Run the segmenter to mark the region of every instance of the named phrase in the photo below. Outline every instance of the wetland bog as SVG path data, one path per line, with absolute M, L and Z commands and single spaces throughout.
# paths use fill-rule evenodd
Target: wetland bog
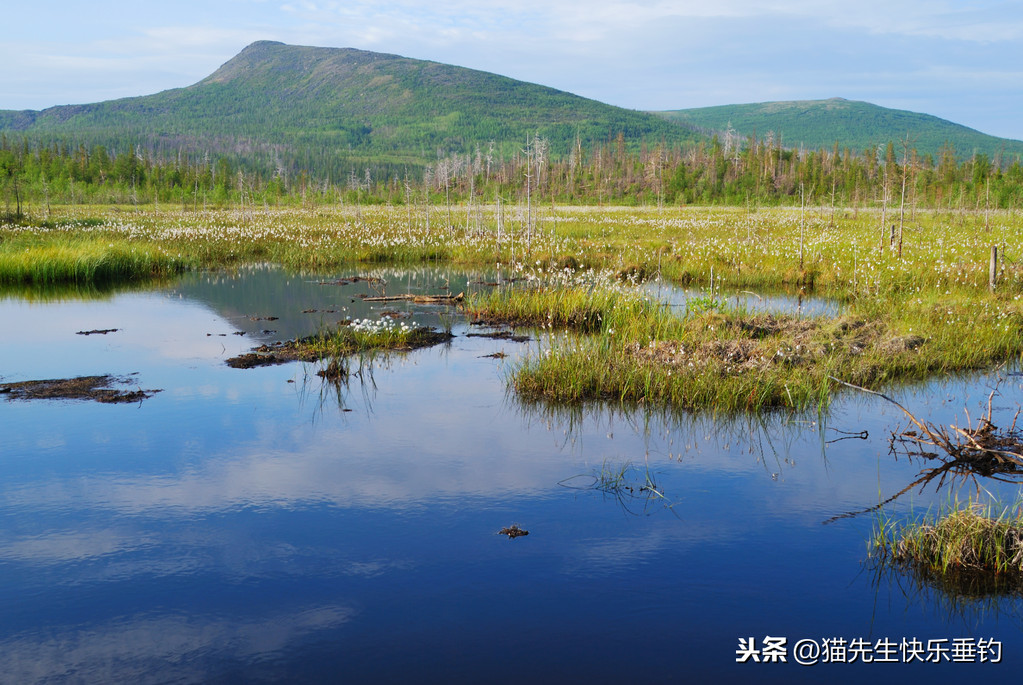
M 830 375 L 885 392 L 937 425 L 983 414 L 996 384 L 991 421 L 1007 426 L 1023 399 L 1018 215 L 997 214 L 990 229 L 923 212 L 900 257 L 882 243 L 876 216 L 806 216 L 801 266 L 798 211 L 564 209 L 536 230 L 456 220 L 457 229 L 384 207 L 259 212 L 121 212 L 61 229 L 0 229 L 2 387 L 40 379 L 108 377 L 161 391 L 138 403 L 110 404 L 0 396 L 4 473 L 0 481 L 0 599 L 5 677 L 17 682 L 71 679 L 170 682 L 277 680 L 388 682 L 650 681 L 901 682 L 908 676 L 948 682 L 1020 672 L 1023 626 L 1019 593 L 1000 587 L 981 593 L 876 563 L 869 546 L 879 521 L 910 522 L 960 496 L 1018 504 L 1018 484 L 982 479 L 911 489 L 876 511 L 867 511 L 916 482 L 927 460 L 892 453 L 891 438 L 907 426 L 898 406 L 827 380 Z M 736 662 L 741 640 L 767 638 L 891 642 L 936 641 L 937 662 L 816 664 Z M 266 347 L 353 328 L 371 336 L 424 329 L 446 336 L 418 349 L 384 337 L 287 363 L 236 370 L 226 360 Z M 143 253 L 112 281 L 91 271 L 34 269 L 51 245 L 85 245 L 101 259 Z M 939 646 L 996 640 L 1001 663 L 956 664 Z M 990 244 L 1004 246 L 997 288 L 989 291 L 987 255 Z M 464 303 L 420 302 L 399 295 L 445 297 L 463 293 Z M 343 374 L 328 374 L 331 356 L 346 359 Z

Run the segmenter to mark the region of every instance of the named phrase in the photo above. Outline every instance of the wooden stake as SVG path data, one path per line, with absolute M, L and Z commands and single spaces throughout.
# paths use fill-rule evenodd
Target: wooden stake
M 992 245 L 990 253 L 989 272 L 989 287 L 992 293 L 995 291 L 997 282 L 997 268 L 998 250 L 997 246 Z

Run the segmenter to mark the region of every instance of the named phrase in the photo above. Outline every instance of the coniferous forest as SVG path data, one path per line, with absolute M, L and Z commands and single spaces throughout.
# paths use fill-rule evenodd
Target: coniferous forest
M 458 203 L 517 202 L 529 194 L 537 201 L 563 204 L 784 206 L 801 205 L 860 207 L 891 205 L 945 209 L 1018 209 L 1023 207 L 1023 164 L 1018 160 L 992 159 L 982 153 L 963 158 L 947 145 L 938 157 L 920 155 L 908 145 L 862 150 L 839 149 L 791 150 L 767 138 L 723 141 L 717 138 L 685 146 L 630 144 L 621 133 L 613 139 L 587 146 L 578 141 L 567 154 L 552 155 L 548 141 L 537 135 L 512 154 L 500 154 L 489 141 L 421 166 L 368 163 L 350 168 L 346 177 L 336 178 L 300 168 L 252 169 L 227 156 L 181 152 L 163 156 L 136 144 L 113 149 L 98 145 L 37 144 L 7 136 L 0 137 L 0 192 L 4 216 L 14 218 L 41 211 L 52 204 L 174 204 L 193 209 L 239 203 L 273 206 L 301 203 Z

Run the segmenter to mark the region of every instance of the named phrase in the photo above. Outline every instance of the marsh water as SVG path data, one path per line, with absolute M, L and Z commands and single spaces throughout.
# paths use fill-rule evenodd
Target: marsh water
M 543 343 L 484 338 L 454 310 L 430 305 L 362 302 L 356 294 L 443 293 L 481 288 L 493 275 L 389 270 L 303 275 L 266 267 L 226 275 L 194 274 L 162 287 L 101 293 L 9 293 L 0 302 L 0 382 L 105 374 L 126 378 L 132 387 L 161 391 L 136 404 L 0 399 L 0 681 L 5 682 L 816 682 L 1001 680 L 1023 673 L 1021 606 L 1015 598 L 949 595 L 901 572 L 878 572 L 866 557 L 875 515 L 860 513 L 907 486 L 928 465 L 889 454 L 890 432 L 906 427 L 901 411 L 878 397 L 846 393 L 826 416 L 778 414 L 740 419 L 594 407 L 570 409 L 522 404 L 507 388 L 511 368 Z M 304 335 L 345 318 L 378 317 L 386 310 L 406 321 L 451 328 L 456 337 L 442 346 L 367 359 L 347 384 L 328 384 L 304 363 L 243 370 L 229 368 L 224 360 L 264 342 Z M 1001 663 L 956 662 L 937 648 L 935 662 L 796 664 L 792 649 L 800 639 L 866 641 L 997 640 Z M 960 420 L 985 408 L 995 378 L 981 373 L 891 391 L 909 408 L 933 421 Z M 884 508 L 903 520 L 976 491 L 973 483 L 956 488 L 912 490 Z M 741 638 L 761 647 L 766 637 L 786 637 L 787 661 L 737 661 Z M 1023 396 L 1019 377 L 1003 371 L 994 405 L 996 422 L 1014 413 Z M 979 486 L 1013 503 L 1018 487 L 983 481 Z M 498 532 L 514 523 L 530 534 L 513 539 Z M 337 283 L 356 274 L 382 280 Z

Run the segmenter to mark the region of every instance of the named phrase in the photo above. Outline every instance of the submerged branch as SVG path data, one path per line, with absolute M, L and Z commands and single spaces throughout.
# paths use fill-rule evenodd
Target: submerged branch
M 436 296 L 411 294 L 410 293 L 388 296 L 370 296 L 360 297 L 364 302 L 370 302 L 409 301 L 419 304 L 454 304 L 461 303 L 465 298 L 464 292 L 457 295 Z
M 870 508 L 833 517 L 824 523 L 875 511 L 919 485 L 921 489 L 936 479 L 938 490 L 944 485 L 946 477 L 973 480 L 979 491 L 980 485 L 976 480 L 978 475 L 1002 482 L 1017 483 L 1023 481 L 1023 435 L 1016 427 L 1019 411 L 1008 430 L 1001 431 L 992 423 L 993 398 L 997 391 L 997 386 L 988 397 L 987 414 L 978 420 L 974 429 L 967 413 L 967 428 L 954 425 L 943 427 L 920 420 L 905 407 L 886 395 L 829 376 L 833 381 L 854 389 L 881 397 L 900 408 L 920 431 L 906 430 L 899 433 L 891 432 L 890 451 L 898 456 L 897 444 L 902 446 L 905 456 L 939 460 L 944 463 L 939 467 L 922 471 L 917 479 L 891 497 Z M 939 452 L 927 451 L 924 447 L 938 448 Z

